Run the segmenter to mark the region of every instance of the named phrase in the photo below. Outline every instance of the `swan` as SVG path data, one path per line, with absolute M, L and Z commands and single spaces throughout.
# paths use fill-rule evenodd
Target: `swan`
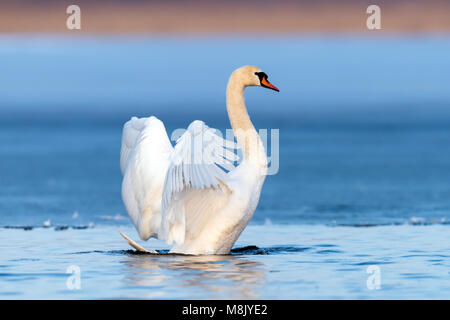
M 259 86 L 278 91 L 276 87 L 269 82 L 267 74 L 254 66 L 244 66 L 233 71 L 229 79 L 226 91 L 226 103 L 228 115 L 237 144 L 222 138 L 211 128 L 201 121 L 192 122 L 173 148 L 169 139 L 163 122 L 153 116 L 146 118 L 133 117 L 123 126 L 120 160 L 121 171 L 123 175 L 122 190 L 122 198 L 127 211 L 141 239 L 158 238 L 173 246 L 169 253 L 200 255 L 205 254 L 228 254 L 233 245 L 249 222 L 257 206 L 267 171 L 267 158 L 263 144 L 249 117 L 244 100 L 244 89 L 249 86 Z M 121 233 L 131 246 L 139 251 L 150 252 L 125 235 Z M 242 160 L 236 167 L 234 163 L 239 157 L 232 151 L 241 147 Z

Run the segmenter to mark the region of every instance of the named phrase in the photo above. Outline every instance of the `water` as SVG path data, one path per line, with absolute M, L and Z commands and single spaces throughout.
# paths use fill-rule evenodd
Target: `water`
M 409 222 L 444 223 L 450 220 L 450 131 L 449 127 L 381 127 L 368 124 L 364 129 L 341 124 L 333 128 L 280 126 L 280 168 L 277 174 L 268 177 L 264 186 L 258 210 L 252 221 L 259 224 L 269 220 L 278 223 L 299 223 L 334 225 L 387 224 L 401 224 Z M 85 125 L 80 122 L 63 125 L 49 124 L 3 125 L 0 129 L 1 182 L 0 190 L 2 225 L 23 226 L 40 226 L 49 218 L 54 225 L 122 224 L 129 223 L 120 196 L 121 176 L 118 161 L 121 139 L 121 125 Z M 168 125 L 169 133 L 177 127 Z
M 119 227 L 113 226 L 81 230 L 69 230 L 57 232 L 47 229 L 39 229 L 31 231 L 9 230 L 0 232 L 1 243 L 10 243 L 1 250 L 7 258 L 0 266 L 0 276 L 2 280 L 1 298 L 110 298 L 193 299 L 264 298 L 268 299 L 317 298 L 357 299 L 398 298 L 449 298 L 449 255 L 447 242 L 435 240 L 448 237 L 448 226 L 437 225 L 426 227 L 404 226 L 386 226 L 370 228 L 337 227 L 297 225 L 251 225 L 245 230 L 235 247 L 258 244 L 259 249 L 250 249 L 225 256 L 145 255 L 132 253 L 118 235 L 119 230 L 135 235 L 133 230 L 128 226 Z M 81 290 L 67 290 L 66 283 L 69 276 L 65 270 L 72 265 L 78 265 L 81 271 Z M 369 265 L 378 265 L 381 273 L 381 289 L 368 290 L 366 282 L 369 275 L 366 271 Z M 145 244 L 149 248 L 162 249 L 159 242 L 152 240 Z
M 0 39 L 0 66 L 8 76 L 0 79 L 0 295 L 4 299 L 89 298 L 275 298 L 404 299 L 450 298 L 449 250 L 450 192 L 450 64 L 448 60 L 449 37 L 406 37 L 378 38 L 311 36 L 289 38 L 233 39 L 205 39 L 75 38 L 4 36 Z M 260 65 L 281 90 L 280 95 L 257 88 L 248 89 L 247 102 L 252 119 L 258 128 L 280 129 L 280 171 L 267 178 L 255 216 L 236 244 L 231 255 L 196 257 L 165 254 L 169 248 L 157 240 L 141 243 L 145 248 L 161 250 L 161 255 L 135 255 L 120 236 L 119 230 L 138 240 L 121 202 L 119 158 L 121 126 L 130 116 L 156 114 L 164 121 L 169 132 L 199 118 L 220 129 L 228 128 L 222 92 L 230 69 L 245 63 Z M 68 290 L 66 269 L 73 264 L 81 269 L 81 290 Z M 373 290 L 367 287 L 368 266 L 378 266 L 382 288 Z

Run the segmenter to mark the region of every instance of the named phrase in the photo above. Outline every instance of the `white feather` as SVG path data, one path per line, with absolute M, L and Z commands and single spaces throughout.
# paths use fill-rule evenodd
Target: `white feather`
M 155 237 L 159 230 L 161 218 L 160 211 L 160 204 L 166 171 L 169 165 L 170 156 L 173 152 L 173 148 L 169 140 L 163 123 L 155 117 L 145 118 L 139 119 L 134 117 L 125 124 L 123 130 L 120 164 L 124 178 L 122 184 L 122 196 L 126 209 L 138 232 L 141 238 L 146 240 L 150 237 Z
M 162 215 L 162 226 L 159 235 L 160 238 L 165 240 L 169 243 L 175 242 L 179 244 L 183 244 L 186 233 L 195 233 L 195 230 L 180 230 L 181 221 L 189 221 L 194 216 L 210 214 L 214 214 L 214 212 L 201 211 L 202 208 L 210 208 L 211 205 L 204 202 L 211 201 L 215 201 L 211 195 L 198 200 L 204 205 L 199 204 L 195 209 L 200 211 L 192 212 L 186 209 L 186 204 L 181 201 L 187 201 L 186 195 L 192 193 L 193 189 L 206 194 L 209 189 L 216 191 L 221 198 L 225 193 L 220 188 L 226 174 L 223 169 L 219 166 L 223 164 L 224 159 L 216 155 L 217 149 L 229 159 L 235 160 L 235 154 L 230 151 L 225 149 L 225 141 L 216 135 L 213 129 L 210 128 L 200 121 L 195 121 L 190 124 L 187 130 L 178 140 L 171 158 L 171 162 L 167 174 L 163 192 Z M 229 160 L 226 167 L 229 172 L 235 168 Z M 191 225 L 192 228 L 198 228 L 203 227 L 200 225 Z

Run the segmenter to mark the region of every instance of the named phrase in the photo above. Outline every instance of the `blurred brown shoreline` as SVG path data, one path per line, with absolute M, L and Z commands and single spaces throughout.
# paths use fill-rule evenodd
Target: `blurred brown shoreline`
M 450 1 L 364 1 L 360 0 L 334 1 L 255 1 L 166 1 L 85 1 L 43 1 L 5 0 L 0 3 L 0 33 L 9 33 L 47 32 L 56 33 L 135 33 L 140 34 L 163 33 L 167 34 L 268 33 L 325 32 L 374 32 L 367 29 L 366 20 L 369 15 L 365 12 L 369 4 L 378 4 L 381 8 L 381 23 L 382 29 L 375 32 L 450 32 Z M 66 7 L 72 3 L 81 6 L 82 29 L 74 31 L 66 29 Z

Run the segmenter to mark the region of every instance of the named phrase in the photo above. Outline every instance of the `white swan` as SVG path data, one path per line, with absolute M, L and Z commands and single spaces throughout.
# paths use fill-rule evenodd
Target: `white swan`
M 143 118 L 133 118 L 124 124 L 120 160 L 121 171 L 123 175 L 122 196 L 126 209 L 140 236 L 144 240 L 154 237 L 166 241 L 169 245 L 176 242 L 170 252 L 189 254 L 227 254 L 252 217 L 257 205 L 267 170 L 267 159 L 263 144 L 248 115 L 244 100 L 244 89 L 248 86 L 260 86 L 280 91 L 267 81 L 267 75 L 255 66 L 244 66 L 234 71 L 231 75 L 228 83 L 226 95 L 228 114 L 235 137 L 242 149 L 243 159 L 237 167 L 232 164 L 237 159 L 235 153 L 227 150 L 235 144 L 222 139 L 201 121 L 193 121 L 173 149 L 163 123 L 155 117 Z M 148 251 L 123 234 L 131 246 L 140 251 Z

